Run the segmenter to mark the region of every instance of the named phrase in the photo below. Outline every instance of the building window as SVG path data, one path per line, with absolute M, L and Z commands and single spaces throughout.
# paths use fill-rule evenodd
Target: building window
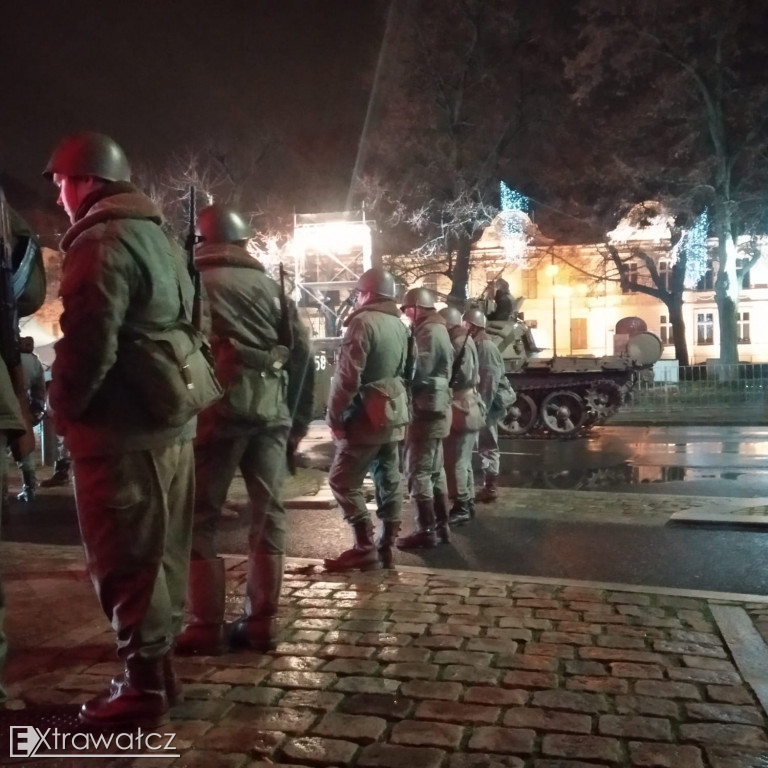
M 714 288 L 714 274 L 712 261 L 708 261 L 707 270 L 701 278 L 698 283 L 695 290 L 698 291 L 712 291 Z
M 714 317 L 713 313 L 697 313 L 697 345 L 710 345 L 714 343 Z
M 673 331 L 671 323 L 666 315 L 661 315 L 660 317 L 659 334 L 662 342 L 665 346 L 673 344 Z
M 570 325 L 570 343 L 571 351 L 576 350 L 581 350 L 586 349 L 588 345 L 587 340 L 587 318 L 572 318 Z
M 741 278 L 745 266 L 749 263 L 749 259 L 736 259 L 736 268 L 737 276 Z M 743 279 L 742 288 L 748 288 L 752 287 L 750 278 L 751 272 L 747 272 Z
M 671 274 L 671 266 L 669 262 L 665 260 L 661 260 L 658 264 L 658 271 L 660 287 L 664 290 L 668 291 L 670 290 Z
M 628 284 L 628 288 L 623 290 L 624 294 L 630 292 L 634 289 L 632 287 L 638 285 L 638 264 L 633 262 L 626 262 L 624 266 L 626 278 Z
M 537 273 L 536 269 L 523 269 L 521 279 L 522 296 L 527 299 L 538 299 L 538 294 L 537 285 L 538 287 Z
M 750 312 L 739 312 L 737 315 L 737 332 L 738 336 L 737 343 L 744 344 L 750 344 Z

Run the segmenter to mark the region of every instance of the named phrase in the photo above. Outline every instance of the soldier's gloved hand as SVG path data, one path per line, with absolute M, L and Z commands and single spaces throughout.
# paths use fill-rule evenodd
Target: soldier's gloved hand
M 290 354 L 290 350 L 286 347 L 282 345 L 277 345 L 269 351 L 270 365 L 271 367 L 278 370 L 283 368 L 283 367 L 288 361 Z

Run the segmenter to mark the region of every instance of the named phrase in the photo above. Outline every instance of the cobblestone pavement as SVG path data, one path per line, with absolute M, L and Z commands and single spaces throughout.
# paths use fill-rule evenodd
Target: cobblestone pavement
M 186 692 L 162 733 L 173 733 L 176 758 L 163 764 L 193 768 L 265 768 L 269 765 L 390 768 L 593 768 L 597 766 L 663 766 L 667 768 L 747 768 L 768 765 L 766 648 L 754 625 L 768 617 L 768 598 L 646 589 L 417 568 L 340 575 L 324 573 L 317 562 L 290 560 L 281 603 L 281 642 L 273 654 L 241 653 L 176 661 Z M 9 758 L 8 727 L 51 722 L 51 712 L 74 729 L 76 706 L 99 691 L 119 668 L 114 656 L 113 633 L 99 611 L 78 548 L 6 543 L 0 546 L 8 605 L 7 630 L 13 650 L 5 672 L 11 699 L 2 712 L 2 765 L 153 766 L 156 758 L 123 757 Z M 244 589 L 245 559 L 228 557 L 228 613 L 237 614 Z

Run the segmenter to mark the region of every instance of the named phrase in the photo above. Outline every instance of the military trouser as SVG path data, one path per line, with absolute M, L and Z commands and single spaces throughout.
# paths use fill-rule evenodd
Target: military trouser
M 441 490 L 445 494 L 447 490 L 445 470 L 443 464 L 443 438 L 418 439 L 417 430 L 412 425 L 409 429 L 406 442 L 405 459 L 405 467 L 409 494 L 414 501 L 427 501 L 433 499 L 435 489 Z
M 481 458 L 481 465 L 484 473 L 491 475 L 499 475 L 500 457 L 498 438 L 498 424 L 494 422 L 479 431 L 478 436 L 478 452 Z
M 7 639 L 4 632 L 5 596 L 1 581 L 0 584 L 0 675 L 4 666 L 7 654 Z M 7 436 L 4 432 L 0 432 L 0 456 L 5 456 L 7 448 Z M 7 695 L 2 683 L 2 679 L 0 676 L 0 703 L 6 701 Z M 0 520 L 2 519 L 2 515 L 5 511 L 5 494 L 0 497 Z M 0 478 L 4 483 L 7 470 L 7 462 L 5 466 L 2 470 L 2 477 Z
M 452 432 L 443 442 L 447 488 L 449 499 L 457 501 L 467 501 L 474 498 L 474 485 L 472 475 L 472 454 L 477 438 L 477 432 L 468 432 L 457 434 Z
M 251 553 L 268 554 L 284 554 L 286 537 L 286 513 L 282 501 L 282 490 L 287 470 L 286 455 L 288 427 L 263 428 L 259 433 L 195 444 L 196 491 L 193 540 L 192 545 L 193 557 L 208 560 L 216 557 L 215 537 L 223 505 L 236 470 L 240 468 L 246 487 L 250 503 L 250 516 L 249 545 Z
M 346 521 L 351 525 L 370 519 L 362 489 L 362 485 L 366 474 L 370 471 L 374 484 L 377 507 L 377 515 L 381 521 L 398 522 L 402 518 L 402 477 L 400 469 L 399 442 L 394 442 L 376 445 L 351 444 L 342 440 L 337 446 L 335 457 L 329 473 L 329 484 L 336 500 L 342 509 Z
M 118 655 L 126 658 L 137 654 L 145 658 L 157 658 L 167 654 L 182 624 L 191 542 L 194 487 L 193 449 L 191 441 L 178 441 L 166 446 L 138 451 L 73 459 L 77 510 L 87 567 L 103 610 L 117 633 Z

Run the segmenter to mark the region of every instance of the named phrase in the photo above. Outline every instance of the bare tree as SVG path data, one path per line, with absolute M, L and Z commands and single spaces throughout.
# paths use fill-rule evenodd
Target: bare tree
M 765 12 L 760 0 L 726 0 L 712 5 L 689 0 L 646 0 L 611 4 L 598 0 L 583 0 L 578 7 L 583 17 L 579 39 L 582 50 L 566 66 L 577 100 L 590 106 L 603 135 L 604 164 L 601 170 L 609 179 L 619 168 L 625 180 L 624 192 L 638 199 L 662 199 L 675 210 L 699 212 L 705 205 L 712 213 L 712 234 L 717 238 L 715 296 L 718 308 L 722 363 L 737 363 L 737 311 L 741 281 L 736 269 L 737 237 L 754 231 L 765 204 L 765 186 L 768 181 L 768 77 L 764 66 Z

